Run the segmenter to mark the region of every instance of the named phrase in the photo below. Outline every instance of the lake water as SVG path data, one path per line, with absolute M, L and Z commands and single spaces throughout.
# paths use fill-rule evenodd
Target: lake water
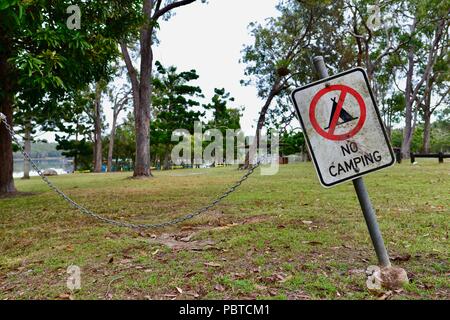
M 32 159 L 38 166 L 41 170 L 52 169 L 56 171 L 59 175 L 68 173 L 73 172 L 73 162 L 72 162 L 65 158 L 54 158 L 50 159 Z M 23 169 L 24 161 L 19 159 L 14 159 L 14 165 L 13 178 L 19 178 L 23 176 Z M 36 176 L 38 175 L 35 170 L 30 171 L 30 176 Z

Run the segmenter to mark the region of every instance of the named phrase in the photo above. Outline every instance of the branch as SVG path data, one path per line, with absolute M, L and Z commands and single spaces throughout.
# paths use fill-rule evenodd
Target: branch
M 442 19 L 439 25 L 437 26 L 436 31 L 435 37 L 429 52 L 428 59 L 425 71 L 421 79 L 417 85 L 416 86 L 412 94 L 412 100 L 415 100 L 415 98 L 424 82 L 429 76 L 436 61 L 437 57 L 436 53 L 438 53 L 436 49 L 443 34 L 443 32 L 444 28 L 447 23 L 447 19 Z
M 310 12 L 309 19 L 304 32 L 300 37 L 295 40 L 294 41 L 293 47 L 290 49 L 286 57 L 286 60 L 290 62 L 293 58 L 295 55 L 295 50 L 298 48 L 305 38 L 310 31 L 311 28 L 314 20 L 314 15 L 313 10 L 310 10 Z
M 400 50 L 403 46 L 409 42 L 410 41 L 403 41 L 405 42 L 401 42 L 396 48 L 391 47 L 393 46 L 388 47 L 385 51 L 376 58 L 373 63 L 374 68 L 376 67 L 383 57 L 394 53 Z
M 435 107 L 431 109 L 431 113 L 433 113 L 441 104 L 447 96 L 450 91 L 450 87 L 446 89 L 448 90 L 443 94 L 441 98 L 435 106 Z
M 137 76 L 137 72 L 132 63 L 131 57 L 130 57 L 127 46 L 124 42 L 120 42 L 120 46 L 128 72 L 132 86 L 133 94 L 136 100 L 139 94 L 139 81 Z
M 155 12 L 159 11 L 162 3 L 162 0 L 157 0 L 157 2 L 155 6 Z
M 396 76 L 394 73 L 393 80 L 393 81 L 398 90 L 402 93 L 405 94 L 405 91 L 400 88 L 396 81 Z
M 163 8 L 155 11 L 155 12 L 152 18 L 155 21 L 159 19 L 162 16 L 172 10 L 176 8 L 190 4 L 198 0 L 180 0 L 182 1 L 177 1 L 170 4 L 169 4 Z

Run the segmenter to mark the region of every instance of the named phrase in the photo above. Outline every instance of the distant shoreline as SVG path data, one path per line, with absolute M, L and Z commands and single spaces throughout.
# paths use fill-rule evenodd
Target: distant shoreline
M 63 157 L 45 157 L 43 158 L 32 158 L 33 161 L 64 161 L 71 162 L 74 160 L 69 158 Z M 13 158 L 14 161 L 22 162 L 25 160 L 22 158 Z

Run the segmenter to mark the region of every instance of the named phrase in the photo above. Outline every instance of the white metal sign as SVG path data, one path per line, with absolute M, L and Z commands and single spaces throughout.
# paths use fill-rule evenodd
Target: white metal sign
M 370 87 L 367 76 L 364 70 L 360 68 L 355 68 L 347 71 L 294 90 L 292 94 L 292 98 L 303 129 L 304 134 L 321 183 L 325 187 L 330 187 L 339 183 L 356 178 L 371 172 L 393 165 L 396 161 Z

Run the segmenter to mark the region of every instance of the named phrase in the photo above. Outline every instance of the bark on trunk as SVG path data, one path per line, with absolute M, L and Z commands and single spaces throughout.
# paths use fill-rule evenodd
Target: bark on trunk
M 114 145 L 116 126 L 116 122 L 117 120 L 115 115 L 113 118 L 112 126 L 110 134 L 110 138 L 108 152 L 107 166 L 107 170 L 108 172 L 112 172 L 112 163 L 113 157 Z
M 13 157 L 12 142 L 10 134 L 6 129 L 3 123 L 0 127 L 0 194 L 11 193 L 17 192 L 16 191 L 13 178 Z M 0 103 L 0 110 L 7 118 L 7 122 L 12 125 L 12 116 L 13 112 L 12 103 L 10 97 L 5 97 Z
M 153 28 L 150 22 L 153 5 L 153 1 L 149 0 L 145 0 L 143 10 L 144 16 L 148 23 L 144 24 L 140 31 L 140 48 L 141 62 L 139 88 L 139 102 L 137 110 L 135 110 L 136 144 L 136 154 L 134 172 L 133 177 L 147 177 L 151 176 L 150 165 L 150 116 L 152 85 L 152 66 L 153 62 L 152 37 Z
M 164 170 L 168 170 L 170 169 L 169 156 L 170 153 L 168 149 L 166 148 L 164 156 L 164 161 L 163 168 Z
M 431 142 L 430 144 L 431 136 L 431 118 L 433 111 L 431 107 L 431 99 L 433 80 L 432 82 L 429 78 L 427 82 L 427 87 L 425 91 L 425 96 L 423 108 L 424 127 L 423 136 L 423 140 L 422 151 L 425 153 L 430 153 L 431 147 Z
M 97 84 L 96 89 L 96 94 L 94 116 L 94 155 L 94 172 L 99 173 L 102 169 L 102 132 L 101 115 L 102 117 L 101 110 L 101 89 L 99 84 Z
M 431 130 L 431 113 L 428 113 L 424 114 L 424 122 L 423 141 L 423 146 L 422 148 L 424 153 L 430 153 L 431 145 L 430 146 Z
M 135 164 L 133 176 L 136 177 L 147 177 L 151 176 L 150 167 L 150 152 L 149 147 L 150 143 L 149 132 L 149 127 L 150 117 L 145 107 L 142 102 L 135 113 L 136 115 L 135 119 L 136 137 L 136 151 Z
M 31 123 L 27 122 L 25 126 L 24 141 L 24 150 L 29 156 L 31 152 Z M 24 168 L 23 166 L 24 173 L 22 179 L 30 179 L 30 161 L 24 158 Z
M 6 129 L 2 122 L 0 124 L 0 194 L 12 193 L 16 192 L 13 176 L 13 158 L 12 141 L 10 133 Z M 7 122 L 12 126 L 13 120 L 13 108 L 12 101 L 13 93 L 11 80 L 11 72 L 9 64 L 7 62 L 8 52 L 4 55 L 0 56 L 0 80 L 0 90 L 4 96 L 0 100 L 0 112 L 4 114 L 7 118 Z M 0 30 L 0 44 L 8 49 L 8 41 L 4 38 L 7 35 Z
M 248 169 L 250 166 L 250 157 L 253 157 L 258 150 L 259 146 L 261 131 L 264 125 L 266 115 L 271 103 L 275 97 L 275 96 L 279 94 L 282 89 L 278 80 L 273 86 L 270 91 L 265 103 L 262 108 L 260 112 L 255 133 L 255 138 L 251 146 L 249 151 L 247 151 L 245 158 L 244 169 Z
M 410 151 L 412 138 L 412 133 L 413 107 L 414 101 L 411 96 L 412 96 L 412 81 L 414 70 L 414 47 L 410 46 L 408 53 L 408 69 L 406 82 L 405 99 L 405 126 L 403 132 L 403 139 L 401 147 L 401 151 L 403 159 L 409 159 L 410 155 Z

